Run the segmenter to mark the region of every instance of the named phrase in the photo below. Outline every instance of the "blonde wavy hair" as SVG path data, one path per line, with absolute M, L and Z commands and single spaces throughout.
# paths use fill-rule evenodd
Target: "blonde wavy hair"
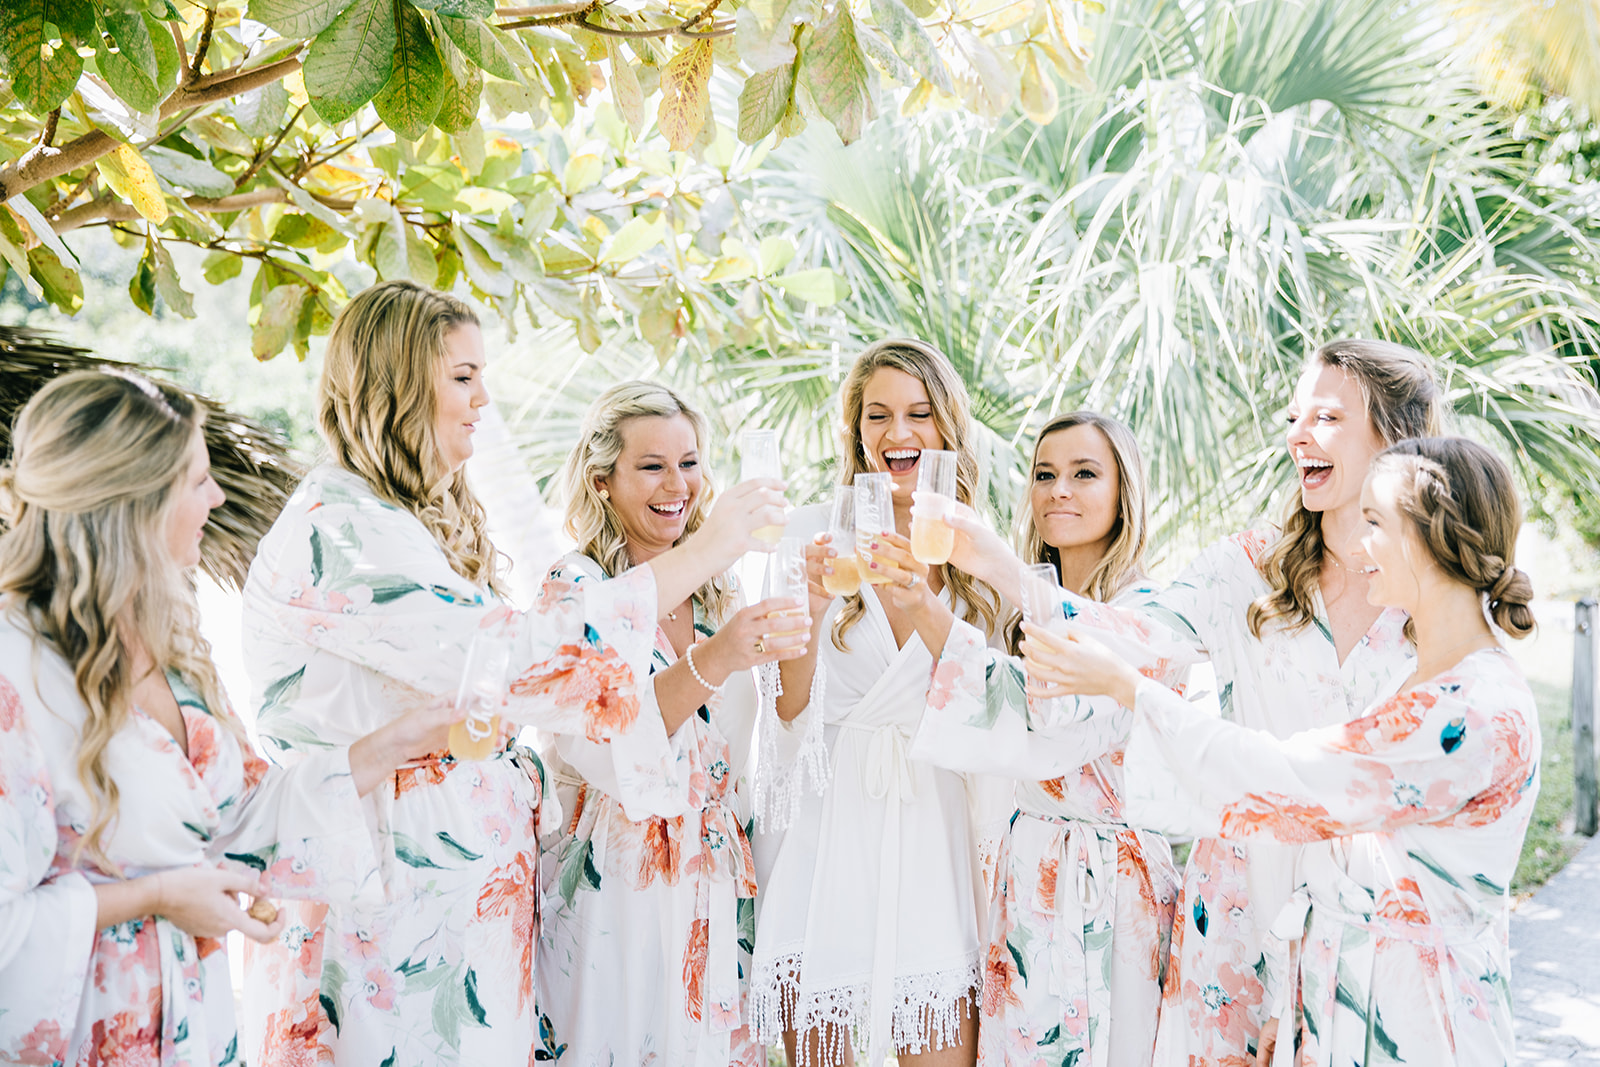
M 658 383 L 636 380 L 615 384 L 599 396 L 586 411 L 577 443 L 569 454 L 562 476 L 566 505 L 565 530 L 584 555 L 595 561 L 609 578 L 620 574 L 636 564 L 628 550 L 625 531 L 609 501 L 599 495 L 595 480 L 610 477 L 625 446 L 624 431 L 630 421 L 646 417 L 686 417 L 694 430 L 703 475 L 702 488 L 689 509 L 682 535 L 686 538 L 700 528 L 710 511 L 714 495 L 706 459 L 708 424 L 703 415 L 669 387 Z M 718 576 L 705 583 L 693 596 L 714 626 L 720 625 L 733 608 L 733 592 L 727 576 Z
M 1494 623 L 1513 637 L 1526 637 L 1536 626 L 1530 605 L 1534 590 L 1528 576 L 1515 566 L 1515 549 L 1521 522 L 1521 508 L 1513 476 L 1505 463 L 1487 447 L 1468 439 L 1455 436 L 1403 440 L 1383 452 L 1373 462 L 1372 473 L 1393 472 L 1399 474 L 1397 505 L 1436 564 L 1453 579 L 1484 595 Z
M 7 609 L 68 662 L 86 712 L 76 767 L 91 800 L 91 820 L 74 853 L 74 863 L 85 852 L 105 873 L 122 876 L 104 850 L 104 836 L 118 814 L 120 789 L 104 764 L 107 746 L 128 721 L 132 706 L 134 652 L 141 644 L 158 671 L 176 671 L 194 688 L 211 712 L 246 746 L 244 731 L 230 711 L 199 625 L 198 609 L 184 569 L 168 552 L 167 524 L 178 490 L 189 474 L 191 449 L 206 413 L 179 389 L 127 372 L 107 369 L 70 373 L 52 380 L 23 407 L 14 426 L 12 462 L 0 470 L 0 501 L 8 529 L 0 538 L 0 591 Z
M 1132 431 L 1121 421 L 1093 411 L 1077 411 L 1053 417 L 1036 435 L 1029 473 L 1037 466 L 1040 447 L 1049 435 L 1084 424 L 1098 430 L 1111 448 L 1118 474 L 1118 512 L 1110 532 L 1111 542 L 1086 582 L 1082 595 L 1104 603 L 1143 575 L 1143 562 L 1148 540 L 1148 484 L 1142 454 Z M 1059 550 L 1045 543 L 1034 518 L 1032 506 L 1018 509 L 1017 543 L 1024 562 L 1060 565 Z M 1015 612 L 1007 628 L 1010 650 L 1016 655 L 1021 637 L 1021 613 Z
M 501 558 L 488 537 L 486 512 L 470 488 L 464 469 L 451 473 L 442 457 L 435 433 L 438 380 L 447 357 L 446 337 L 453 329 L 480 323 L 472 309 L 457 298 L 399 279 L 368 287 L 345 306 L 332 326 L 319 385 L 318 423 L 338 465 L 362 478 L 376 495 L 417 516 L 439 545 L 453 570 L 470 582 L 501 594 Z
M 895 338 L 873 343 L 857 357 L 842 386 L 844 458 L 840 466 L 840 485 L 851 486 L 856 475 L 872 472 L 861 437 L 865 387 L 873 375 L 882 368 L 896 369 L 919 380 L 930 400 L 934 425 L 945 448 L 957 454 L 957 499 L 972 507 L 979 498 L 980 468 L 973 440 L 970 398 L 963 383 L 946 356 L 931 344 L 917 339 Z M 1002 606 L 997 592 L 956 568 L 939 566 L 942 579 L 962 606 L 962 619 L 989 634 L 996 628 Z M 837 649 L 848 651 L 845 635 L 863 616 L 866 604 L 859 593 L 847 598 L 833 625 L 832 638 Z
M 1325 343 L 1310 356 L 1304 370 L 1332 367 L 1341 368 L 1357 383 L 1370 424 L 1386 447 L 1408 438 L 1438 436 L 1442 427 L 1444 396 L 1428 358 L 1416 350 L 1382 340 L 1346 339 Z M 1293 632 L 1310 625 L 1315 617 L 1315 598 L 1326 548 L 1321 529 L 1321 513 L 1307 510 L 1298 491 L 1288 500 L 1280 538 L 1262 555 L 1257 568 L 1269 586 L 1269 592 L 1253 601 L 1246 614 L 1251 633 L 1259 640 L 1269 622 L 1277 621 Z

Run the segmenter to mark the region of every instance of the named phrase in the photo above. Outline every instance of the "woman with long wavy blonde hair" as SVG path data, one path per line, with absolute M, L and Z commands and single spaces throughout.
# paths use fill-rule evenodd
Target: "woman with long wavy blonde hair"
M 320 387 L 319 419 L 332 459 L 311 471 L 262 543 L 245 588 L 245 635 L 260 734 L 290 764 L 383 721 L 405 700 L 456 693 L 463 677 L 475 639 L 509 646 L 507 718 L 557 735 L 586 737 L 616 779 L 615 795 L 631 813 L 677 815 L 686 803 L 664 722 L 647 677 L 660 606 L 676 605 L 757 543 L 749 533 L 782 513 L 777 485 L 751 485 L 729 494 L 690 541 L 602 582 L 549 584 L 533 609 L 518 613 L 498 595 L 498 558 L 464 471 L 485 393 L 485 353 L 476 315 L 461 300 L 405 282 L 386 282 L 363 291 L 342 311 L 330 334 Z M 526 1062 L 556 1053 L 542 1033 L 534 993 L 539 828 L 544 774 L 535 756 L 500 736 L 483 759 L 439 750 L 402 768 L 364 813 L 383 839 L 384 907 L 301 908 L 273 947 L 257 952 L 247 976 L 246 1000 L 264 1033 L 249 1040 L 254 1059 L 334 1056 L 341 1064 Z
M 1230 721 L 1283 738 L 1306 729 L 1348 721 L 1361 713 L 1414 658 L 1404 611 L 1371 605 L 1366 598 L 1369 575 L 1350 553 L 1363 525 L 1360 490 L 1376 455 L 1400 439 L 1437 433 L 1445 400 L 1428 359 L 1410 348 L 1382 341 L 1351 339 L 1326 343 L 1308 357 L 1288 406 L 1286 444 L 1298 478 L 1281 529 L 1238 533 L 1204 550 L 1172 584 L 1130 605 L 1104 605 L 1069 594 L 1067 608 L 1074 625 L 1103 639 L 1138 669 L 1160 676 L 1208 658 L 1215 669 L 1222 715 Z M 1267 931 L 1293 893 L 1298 847 L 1270 840 L 1234 841 L 1202 836 L 1191 851 L 1179 897 L 1155 1056 L 1157 1062 L 1226 1062 L 1253 1057 L 1268 1010 L 1258 968 Z M 1015 564 L 979 523 L 965 525 L 952 560 L 1007 592 L 1017 588 Z M 1105 718 L 1079 708 L 1066 713 L 1067 733 L 1105 729 Z
M 791 1059 L 809 1063 L 847 1062 L 853 1045 L 875 1066 L 885 1055 L 899 1055 L 902 1064 L 971 1063 L 975 1046 L 975 994 L 981 980 L 979 806 L 969 802 L 974 782 L 908 757 L 907 747 L 924 708 L 934 659 L 915 632 L 906 604 L 879 594 L 867 583 L 851 597 L 833 598 L 820 586 L 829 516 L 824 506 L 798 511 L 788 532 L 817 541 L 808 547 L 813 635 L 808 655 L 780 665 L 781 693 L 764 694 L 759 795 L 770 834 L 757 836 L 758 859 L 770 867 L 758 914 L 752 1009 L 759 1036 L 788 1043 Z M 891 475 L 895 531 L 883 539 L 904 548 L 919 465 L 927 449 L 955 452 L 957 498 L 969 506 L 979 498 L 979 469 L 967 391 L 947 358 L 927 342 L 897 338 L 876 343 L 857 357 L 842 386 L 843 487 L 869 471 Z M 990 588 L 942 566 L 929 572 L 917 595 L 937 600 L 983 633 L 995 632 L 1001 604 Z M 799 735 L 798 755 L 781 762 L 778 739 L 791 731 Z M 817 788 L 801 788 L 804 773 Z
M 0 503 L 8 529 L 0 539 L 0 826 L 0 1002 L 0 1062 L 229 1064 L 238 1049 L 229 970 L 221 939 L 232 930 L 265 942 L 285 925 L 268 901 L 243 911 L 236 894 L 317 896 L 369 902 L 381 898 L 375 845 L 361 818 L 359 801 L 402 762 L 441 740 L 449 722 L 441 708 L 417 708 L 348 745 L 331 746 L 292 770 L 269 769 L 255 756 L 222 693 L 189 583 L 210 511 L 224 499 L 209 471 L 201 408 L 183 392 L 130 373 L 90 370 L 61 376 L 43 388 L 17 416 L 12 461 L 0 471 Z
M 716 576 L 658 620 L 650 680 L 690 791 L 688 809 L 675 817 L 634 817 L 617 801 L 614 779 L 593 742 L 578 736 L 557 737 L 545 761 L 568 818 L 543 844 L 547 861 L 560 872 L 546 901 L 539 953 L 540 1004 L 549 1017 L 552 1041 L 577 1063 L 647 1063 L 653 1055 L 686 1067 L 765 1066 L 764 1050 L 751 1041 L 746 1026 L 747 944 L 756 888 L 748 838 L 751 811 L 746 780 L 756 705 L 751 668 L 804 654 L 809 628 L 804 602 L 775 598 L 744 608 L 730 577 Z M 564 471 L 567 530 L 579 546 L 551 570 L 550 581 L 582 588 L 661 555 L 700 529 L 712 501 L 706 419 L 677 393 L 658 383 L 630 380 L 610 388 L 592 403 Z

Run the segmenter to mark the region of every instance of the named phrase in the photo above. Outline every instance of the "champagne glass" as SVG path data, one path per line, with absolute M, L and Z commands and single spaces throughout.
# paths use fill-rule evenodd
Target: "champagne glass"
M 955 452 L 942 450 L 923 450 L 918 461 L 918 482 L 916 504 L 911 521 L 911 548 L 913 557 L 919 562 L 929 565 L 939 565 L 948 562 L 954 546 L 955 531 L 950 521 L 954 513 L 955 503 L 957 457 Z
M 776 431 L 768 429 L 746 430 L 741 436 L 741 455 L 740 482 L 756 478 L 783 479 Z M 771 525 L 756 529 L 752 535 L 769 545 L 776 545 L 783 536 L 784 525 Z
M 892 501 L 893 477 L 889 472 L 856 475 L 854 482 L 855 504 L 856 551 L 860 561 L 859 568 L 862 580 L 870 584 L 886 584 L 889 580 L 886 575 L 867 566 L 871 559 L 868 547 L 876 536 L 894 530 L 894 517 Z
M 823 575 L 822 583 L 826 591 L 835 596 L 851 596 L 858 592 L 862 580 L 860 560 L 855 553 L 856 539 L 855 505 L 856 493 L 855 487 L 841 487 L 834 493 L 829 530 L 832 545 L 840 554 L 828 563 L 834 573 Z
M 1021 578 L 1021 609 L 1025 621 L 1056 632 L 1065 632 L 1065 620 L 1062 591 L 1059 581 L 1059 571 L 1053 563 L 1025 565 Z M 1028 700 L 1036 714 L 1048 718 L 1054 715 L 1060 706 L 1060 698 L 1038 699 L 1030 696 Z
M 458 760 L 482 760 L 494 755 L 500 724 L 499 710 L 507 689 L 511 650 L 510 641 L 478 635 L 474 637 L 469 647 L 456 698 L 457 711 L 467 711 L 466 717 L 450 726 L 448 745 L 450 753 Z
M 799 537 L 782 537 L 768 560 L 768 597 L 783 597 L 799 601 L 801 606 L 781 613 L 786 616 L 804 616 L 809 595 L 805 549 L 805 542 Z M 795 626 L 772 632 L 778 634 L 792 633 L 802 628 Z

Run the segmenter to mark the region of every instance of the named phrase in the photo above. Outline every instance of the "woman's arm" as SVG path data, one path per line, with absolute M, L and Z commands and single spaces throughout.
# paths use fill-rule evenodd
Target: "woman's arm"
M 710 698 L 733 674 L 764 663 L 791 661 L 805 655 L 812 621 L 802 614 L 805 602 L 786 598 L 771 598 L 740 610 L 706 641 L 691 645 L 677 662 L 653 675 L 656 697 L 668 734 L 672 734 Z M 692 656 L 694 670 L 689 669 Z

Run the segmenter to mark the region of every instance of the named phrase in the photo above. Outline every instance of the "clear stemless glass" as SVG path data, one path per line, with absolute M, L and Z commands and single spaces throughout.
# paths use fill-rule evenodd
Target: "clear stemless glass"
M 918 484 L 916 502 L 911 525 L 911 551 L 916 560 L 929 566 L 947 563 L 954 548 L 955 531 L 950 521 L 953 516 L 956 502 L 956 452 L 941 450 L 923 450 L 918 461 Z
M 473 637 L 459 684 L 456 702 L 457 711 L 466 710 L 466 718 L 451 724 L 448 740 L 449 751 L 457 760 L 481 760 L 494 755 L 500 727 L 499 710 L 508 686 L 511 646 L 507 640 L 481 636 Z
M 861 568 L 859 559 L 855 553 L 856 539 L 855 505 L 856 493 L 854 487 L 841 487 L 834 493 L 829 529 L 832 547 L 840 554 L 830 561 L 833 574 L 824 574 L 822 583 L 827 592 L 835 596 L 850 596 L 858 592 L 861 581 Z
M 1054 564 L 1042 563 L 1024 566 L 1021 580 L 1021 609 L 1025 621 L 1058 633 L 1065 633 L 1065 620 L 1062 590 L 1059 580 L 1059 571 Z M 1061 698 L 1037 699 L 1029 696 L 1029 703 L 1035 714 L 1048 720 L 1056 715 L 1061 707 Z
M 740 482 L 755 478 L 783 479 L 777 432 L 769 429 L 746 430 L 741 436 L 741 449 Z M 783 535 L 784 525 L 772 525 L 755 529 L 754 536 L 769 545 L 776 545 Z
M 868 547 L 876 536 L 894 530 L 894 517 L 892 500 L 893 476 L 886 472 L 857 475 L 854 481 L 855 501 L 856 546 L 862 580 L 870 584 L 884 584 L 889 580 L 887 576 L 868 567 L 871 557 Z

